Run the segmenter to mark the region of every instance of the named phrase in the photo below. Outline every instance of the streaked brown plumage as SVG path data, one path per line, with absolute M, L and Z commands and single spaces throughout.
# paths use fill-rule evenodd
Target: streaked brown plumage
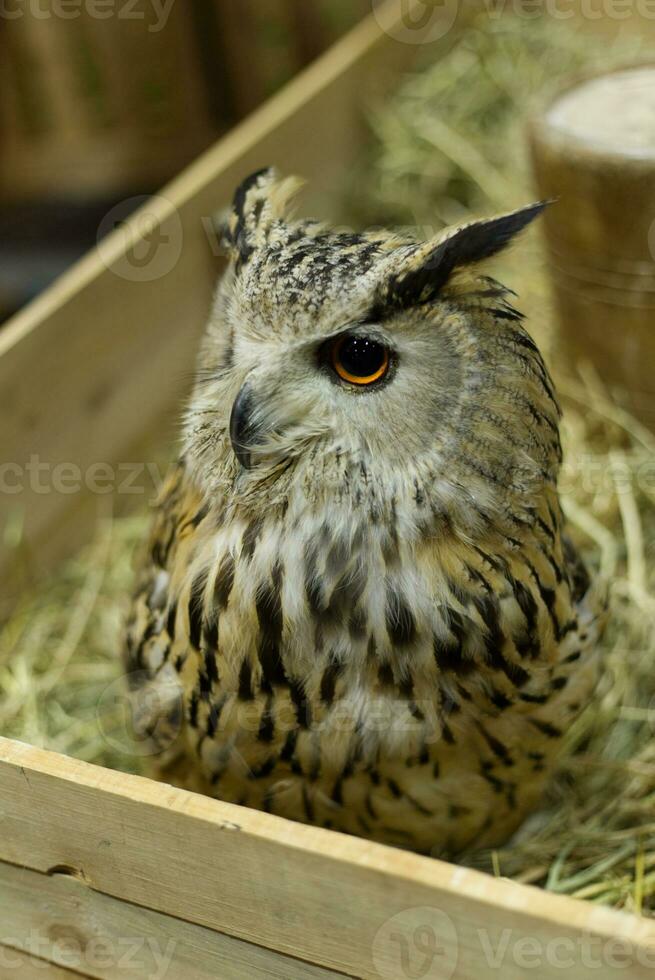
M 291 184 L 268 171 L 252 177 L 238 189 L 225 234 L 231 256 L 200 355 L 197 382 L 186 416 L 182 457 L 163 490 L 129 625 L 126 651 L 139 727 L 151 735 L 162 776 L 230 801 L 432 853 L 454 853 L 470 843 L 497 844 L 508 836 L 539 799 L 563 731 L 591 698 L 596 680 L 595 648 L 604 615 L 600 589 L 592 588 L 565 531 L 557 493 L 559 411 L 549 374 L 502 285 L 472 272 L 472 264 L 498 251 L 541 210 L 537 207 L 459 229 L 428 243 L 407 242 L 389 233 L 345 234 L 287 216 Z M 335 351 L 348 349 L 352 366 L 387 352 L 389 365 L 376 383 L 345 382 L 335 369 Z

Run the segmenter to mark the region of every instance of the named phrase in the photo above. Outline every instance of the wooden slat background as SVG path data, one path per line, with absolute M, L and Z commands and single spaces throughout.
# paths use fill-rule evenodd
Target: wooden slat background
M 107 19 L 97 19 L 80 2 L 76 18 L 61 18 L 51 4 L 51 16 L 34 17 L 31 4 L 15 4 L 24 16 L 0 19 L 0 126 L 3 138 L 0 147 L 0 201 L 65 196 L 78 200 L 95 195 L 105 197 L 124 188 L 158 186 L 209 144 L 228 125 L 228 118 L 220 128 L 211 117 L 206 83 L 201 70 L 189 4 L 172 4 L 165 30 L 151 30 L 159 21 L 149 0 L 138 0 L 129 8 L 122 2 Z M 39 6 L 47 14 L 48 3 Z
M 60 16 L 53 4 L 50 16 L 33 16 L 31 4 L 16 4 L 17 17 L 0 18 L 0 126 L 3 136 L 0 146 L 0 201 L 29 198 L 108 196 L 124 189 L 159 186 L 243 116 L 254 109 L 332 43 L 340 32 L 370 13 L 370 0 L 331 0 L 330 6 L 319 0 L 199 0 L 165 6 L 162 13 L 148 0 L 121 0 L 101 18 L 83 3 Z

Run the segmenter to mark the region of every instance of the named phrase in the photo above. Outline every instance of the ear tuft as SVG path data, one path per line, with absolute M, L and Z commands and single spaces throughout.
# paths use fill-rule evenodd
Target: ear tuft
M 269 167 L 252 174 L 241 183 L 236 190 L 231 208 L 222 227 L 222 243 L 233 255 L 239 264 L 246 263 L 257 247 L 264 244 L 268 241 L 272 228 L 276 222 L 283 222 L 289 219 L 289 202 L 303 183 L 297 178 L 281 178 L 276 169 Z
M 387 307 L 405 307 L 427 302 L 435 298 L 444 287 L 455 270 L 494 256 L 508 246 L 512 239 L 541 214 L 549 202 L 540 202 L 499 217 L 475 221 L 454 230 L 436 242 L 429 241 L 412 249 L 386 285 L 385 294 L 380 301 Z
M 542 201 L 499 217 L 472 222 L 460 228 L 441 242 L 439 247 L 443 252 L 444 265 L 450 265 L 451 269 L 491 257 L 506 248 L 514 237 L 541 214 L 549 202 Z

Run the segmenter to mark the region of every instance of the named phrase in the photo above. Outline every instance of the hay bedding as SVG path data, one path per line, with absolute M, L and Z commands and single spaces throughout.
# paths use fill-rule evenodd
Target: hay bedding
M 536 236 L 497 268 L 497 275 L 517 289 L 531 329 L 552 364 L 565 406 L 563 504 L 588 561 L 611 579 L 612 621 L 603 644 L 604 672 L 598 697 L 568 734 L 566 749 L 542 810 L 529 819 L 511 844 L 499 851 L 466 853 L 462 862 L 555 891 L 643 914 L 655 913 L 655 437 L 621 408 L 620 393 L 610 395 L 589 365 L 560 364 L 547 285 Z M 644 54 L 637 41 L 595 42 L 552 20 L 498 19 L 482 16 L 461 33 L 444 59 L 406 80 L 388 105 L 372 115 L 373 138 L 365 172 L 369 195 L 363 207 L 360 193 L 356 213 L 360 221 L 411 224 L 430 234 L 450 222 L 524 203 L 533 197 L 522 132 L 529 95 L 543 91 L 552 79 L 592 64 L 624 64 Z M 141 758 L 130 749 L 129 722 L 121 692 L 118 649 L 131 581 L 131 557 L 149 522 L 148 513 L 104 523 L 94 543 L 62 567 L 44 586 L 26 589 L 24 597 L 5 617 L 0 639 L 0 733 L 110 767 L 139 772 Z M 22 546 L 17 528 L 6 528 L 19 556 Z

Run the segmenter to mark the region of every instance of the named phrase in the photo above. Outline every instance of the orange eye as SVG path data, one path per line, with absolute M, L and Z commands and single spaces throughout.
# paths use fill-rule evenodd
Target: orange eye
M 333 343 L 330 354 L 332 366 L 337 375 L 343 380 L 355 385 L 364 386 L 371 385 L 383 379 L 387 373 L 390 363 L 389 351 L 381 344 L 369 338 L 353 335 L 346 335 L 339 338 Z

